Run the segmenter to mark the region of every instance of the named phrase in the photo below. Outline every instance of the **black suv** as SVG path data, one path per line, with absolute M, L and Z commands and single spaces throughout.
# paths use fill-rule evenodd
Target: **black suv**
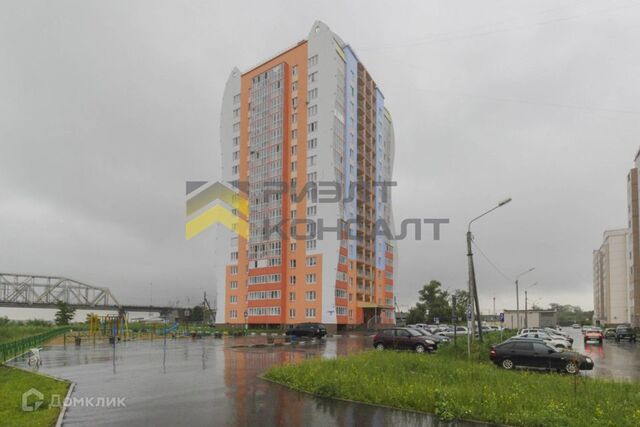
M 621 342 L 619 341 L 627 339 L 631 342 L 636 342 L 636 335 L 634 329 L 629 326 L 618 326 L 616 329 L 615 334 L 615 338 L 616 342 Z
M 560 351 L 548 345 L 541 340 L 531 339 L 513 339 L 492 347 L 490 354 L 490 358 L 496 365 L 508 370 L 512 370 L 517 366 L 535 368 L 575 374 L 582 370 L 589 370 L 593 369 L 594 363 L 590 358 L 575 352 Z
M 284 333 L 288 336 L 305 337 L 317 338 L 321 338 L 327 335 L 326 327 L 322 324 L 318 323 L 300 323 L 302 324 L 293 325 Z

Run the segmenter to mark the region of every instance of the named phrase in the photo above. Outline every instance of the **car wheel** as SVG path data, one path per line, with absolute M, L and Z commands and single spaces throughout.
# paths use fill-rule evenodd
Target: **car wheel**
M 514 369 L 515 366 L 512 360 L 510 359 L 504 359 L 501 364 L 504 369 L 506 370 L 510 370 Z
M 570 374 L 574 374 L 578 373 L 579 369 L 579 368 L 576 362 L 574 361 L 569 361 L 565 366 L 565 371 Z
M 426 347 L 422 344 L 417 344 L 415 347 L 415 351 L 418 353 L 424 353 L 426 351 Z
M 381 351 L 385 349 L 385 348 L 384 344 L 380 343 L 379 343 L 375 345 L 375 349 L 379 351 Z

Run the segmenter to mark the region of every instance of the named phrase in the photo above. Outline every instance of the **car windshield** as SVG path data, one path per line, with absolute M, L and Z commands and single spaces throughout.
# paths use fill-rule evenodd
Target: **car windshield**
M 423 335 L 419 332 L 413 329 L 406 329 L 409 333 L 410 335 L 415 336 L 420 336 Z

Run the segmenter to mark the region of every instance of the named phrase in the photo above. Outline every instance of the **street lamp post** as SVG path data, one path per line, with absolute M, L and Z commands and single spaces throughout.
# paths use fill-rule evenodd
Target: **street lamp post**
M 526 288 L 525 291 L 525 328 L 528 328 L 528 295 L 527 293 L 528 289 L 533 287 L 537 285 L 539 283 L 537 282 L 534 283 Z
M 471 309 L 471 329 L 469 333 L 473 338 L 474 310 L 473 305 L 475 302 L 475 310 L 477 313 L 477 324 L 479 337 L 479 341 L 482 342 L 482 329 L 481 324 L 479 304 L 473 259 L 471 224 L 478 219 L 503 206 L 510 202 L 512 198 L 507 198 L 494 207 L 471 220 L 468 225 L 468 229 L 466 237 L 467 239 L 467 249 L 469 278 L 469 294 Z M 468 351 L 470 355 L 470 341 L 468 344 Z
M 534 267 L 531 268 L 517 275 L 515 280 L 516 290 L 516 304 L 517 318 L 516 323 L 517 321 L 517 325 L 516 329 L 519 330 L 520 328 L 520 319 L 519 298 L 519 281 L 518 283 L 519 277 L 520 277 L 534 270 L 536 268 Z

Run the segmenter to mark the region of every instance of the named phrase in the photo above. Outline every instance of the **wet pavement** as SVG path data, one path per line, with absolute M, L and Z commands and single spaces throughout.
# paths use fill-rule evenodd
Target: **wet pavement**
M 266 336 L 216 339 L 211 338 L 167 340 L 166 351 L 163 340 L 126 342 L 117 344 L 114 357 L 113 346 L 105 343 L 45 347 L 41 354 L 44 363 L 40 370 L 44 373 L 76 382 L 73 398 L 125 398 L 126 407 L 102 407 L 74 405 L 66 412 L 64 426 L 167 426 L 180 425 L 203 426 L 389 426 L 437 426 L 442 424 L 428 415 L 320 398 L 290 390 L 257 378 L 270 367 L 278 364 L 299 362 L 309 358 L 342 356 L 371 348 L 371 338 L 360 336 L 330 338 L 321 343 L 273 347 L 246 347 L 253 344 L 265 344 Z M 640 345 L 633 343 L 607 341 L 602 345 L 583 345 L 581 331 L 565 328 L 574 338 L 574 350 L 588 355 L 595 361 L 595 369 L 583 375 L 621 379 L 640 379 Z M 28 368 L 23 360 L 16 360 L 17 365 Z M 460 423 L 466 427 L 474 424 Z
M 594 370 L 583 373 L 587 376 L 607 378 L 619 380 L 624 379 L 640 380 L 640 344 L 636 343 L 624 342 L 616 343 L 614 339 L 605 339 L 602 345 L 595 343 L 584 344 L 583 337 L 580 330 L 567 327 L 562 330 L 566 332 L 574 339 L 573 350 L 588 356 L 594 361 Z
M 66 411 L 64 426 L 168 426 L 179 425 L 202 426 L 390 426 L 437 426 L 442 424 L 428 415 L 314 397 L 310 395 L 293 391 L 258 378 L 269 366 L 317 357 L 335 357 L 371 348 L 371 337 L 332 337 L 319 344 L 300 344 L 293 346 L 252 348 L 236 347 L 266 341 L 266 337 L 259 337 L 191 340 L 187 338 L 168 341 L 165 353 L 162 340 L 130 342 L 118 344 L 113 359 L 113 347 L 105 343 L 46 347 L 41 353 L 44 363 L 40 370 L 45 373 L 74 381 L 76 385 L 72 397 L 77 399 L 94 397 L 125 398 L 126 407 L 93 407 L 73 406 Z

